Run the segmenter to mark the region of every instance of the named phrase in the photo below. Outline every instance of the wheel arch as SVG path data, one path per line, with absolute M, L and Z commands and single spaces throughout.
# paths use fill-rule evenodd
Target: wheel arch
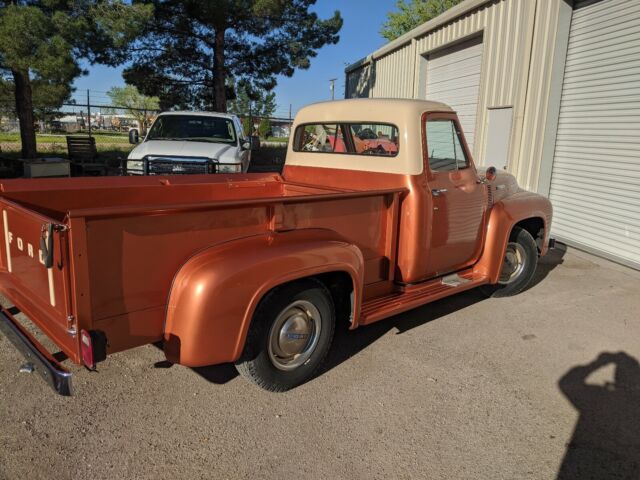
M 268 292 L 281 285 L 306 278 L 314 278 L 324 283 L 335 301 L 340 299 L 340 306 L 345 304 L 339 290 L 349 278 L 353 292 L 351 314 L 356 319 L 361 302 L 364 271 L 364 261 L 360 249 L 330 230 L 310 229 L 263 235 L 237 240 L 209 248 L 190 258 L 177 273 L 169 296 L 164 336 L 166 357 L 171 361 L 189 366 L 201 366 L 234 361 L 240 357 L 252 317 L 259 303 Z
M 517 227 L 521 228 L 525 230 L 533 237 L 536 242 L 539 254 L 543 248 L 543 243 L 545 236 L 545 222 L 543 216 L 534 216 L 522 220 L 518 222 L 512 227 L 511 232 Z
M 488 216 L 484 246 L 481 256 L 474 268 L 474 273 L 487 277 L 490 284 L 497 283 L 507 244 L 514 228 L 519 227 L 529 232 L 536 241 L 540 255 L 546 254 L 552 215 L 552 209 L 551 204 L 547 198 L 530 192 L 521 191 L 504 199 L 492 206 Z

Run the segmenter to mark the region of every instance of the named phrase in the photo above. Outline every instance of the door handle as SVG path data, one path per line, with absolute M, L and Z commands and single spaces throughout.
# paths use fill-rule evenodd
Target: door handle
M 446 188 L 443 188 L 439 189 L 433 189 L 431 190 L 432 196 L 437 197 L 447 192 L 447 190 Z

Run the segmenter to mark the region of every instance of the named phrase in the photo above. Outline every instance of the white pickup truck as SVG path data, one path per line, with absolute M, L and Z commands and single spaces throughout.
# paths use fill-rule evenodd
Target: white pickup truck
M 126 175 L 144 175 L 214 173 L 246 173 L 251 160 L 251 150 L 257 146 L 257 138 L 246 136 L 239 118 L 235 115 L 212 112 L 177 112 L 164 112 L 158 116 L 143 141 L 130 152 L 126 164 Z M 129 141 L 133 144 L 139 144 L 139 135 L 137 130 L 130 130 Z

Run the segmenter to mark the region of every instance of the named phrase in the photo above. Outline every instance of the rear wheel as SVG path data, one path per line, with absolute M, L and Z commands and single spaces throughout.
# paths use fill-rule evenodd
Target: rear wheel
M 515 295 L 521 292 L 530 282 L 536 270 L 538 259 L 538 252 L 536 242 L 529 232 L 519 227 L 514 227 L 507 245 L 498 281 L 496 285 L 486 285 L 479 288 L 488 296 L 493 297 L 505 297 Z
M 305 382 L 313 376 L 325 358 L 332 342 L 335 326 L 335 309 L 330 292 L 318 281 L 308 279 L 299 281 L 274 289 L 261 301 L 252 319 L 242 356 L 236 363 L 236 367 L 240 374 L 259 386 L 270 391 L 286 391 Z

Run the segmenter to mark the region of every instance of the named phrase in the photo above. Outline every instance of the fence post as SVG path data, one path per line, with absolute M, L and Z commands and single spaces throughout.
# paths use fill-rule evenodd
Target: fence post
M 90 96 L 89 89 L 87 89 L 87 110 L 88 116 L 87 114 L 88 128 L 88 132 L 90 139 L 92 135 L 91 128 L 91 111 L 90 106 L 91 108 L 90 101 Z

